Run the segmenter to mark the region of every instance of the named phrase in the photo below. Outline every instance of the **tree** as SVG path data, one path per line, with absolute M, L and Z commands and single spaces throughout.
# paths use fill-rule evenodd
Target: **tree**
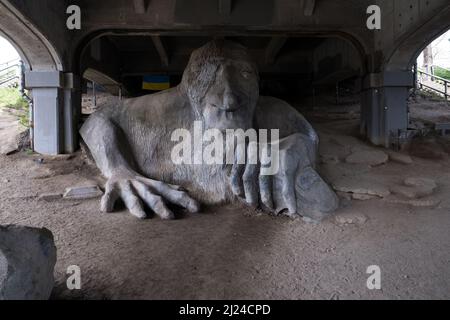
M 425 72 L 428 73 L 432 74 L 433 58 L 433 49 L 431 44 L 429 44 L 424 50 L 423 52 L 424 56 L 424 64 Z M 426 79 L 429 77 L 425 76 L 425 80 Z

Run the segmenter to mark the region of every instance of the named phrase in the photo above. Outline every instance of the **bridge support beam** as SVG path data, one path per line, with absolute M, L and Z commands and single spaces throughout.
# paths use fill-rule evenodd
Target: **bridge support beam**
M 32 116 L 33 130 L 33 143 L 35 151 L 42 154 L 53 155 L 75 152 L 77 146 L 77 141 L 76 124 L 79 107 L 81 103 L 81 94 L 76 85 L 76 78 L 71 74 L 65 74 L 59 71 L 34 71 L 26 73 L 25 82 L 27 88 L 32 90 L 33 104 L 33 112 Z
M 72 73 L 64 73 L 64 108 L 63 113 L 64 133 L 64 153 L 74 153 L 78 147 L 78 124 L 81 117 L 81 82 L 80 78 Z
M 361 131 L 373 144 L 384 146 L 390 148 L 399 148 L 405 143 L 408 138 L 408 111 L 407 102 L 409 95 L 409 91 L 413 86 L 414 73 L 407 71 L 390 71 L 379 73 L 366 75 L 363 84 L 361 119 Z

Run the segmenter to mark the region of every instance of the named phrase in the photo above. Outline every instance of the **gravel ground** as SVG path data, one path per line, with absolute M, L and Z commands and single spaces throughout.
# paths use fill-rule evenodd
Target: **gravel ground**
M 302 299 L 450 299 L 450 176 L 448 157 L 436 159 L 424 159 L 413 157 L 413 164 L 407 165 L 391 161 L 383 165 L 358 172 L 358 167 L 346 168 L 361 178 L 374 179 L 386 188 L 408 177 L 427 177 L 435 180 L 439 187 L 430 197 L 432 205 L 393 201 L 389 198 L 373 197 L 366 201 L 351 200 L 351 194 L 342 194 L 342 208 L 332 217 L 319 223 L 309 223 L 302 220 L 271 216 L 248 209 L 240 205 L 206 208 L 202 213 L 193 215 L 181 214 L 175 221 L 163 221 L 157 218 L 140 221 L 120 209 L 113 214 L 102 214 L 99 210 L 99 199 L 76 201 L 59 199 L 47 202 L 38 198 L 41 193 L 62 192 L 67 187 L 88 182 L 103 183 L 98 171 L 90 165 L 80 151 L 73 158 L 61 157 L 44 157 L 19 153 L 8 156 L 0 156 L 0 224 L 20 224 L 49 228 L 54 233 L 58 254 L 54 299 Z M 322 152 L 332 151 L 340 157 L 353 148 L 354 138 L 347 138 L 350 145 L 338 145 L 336 130 L 349 127 L 344 123 L 335 122 L 329 126 L 319 125 L 323 139 Z M 70 292 L 66 286 L 66 270 L 69 265 L 79 265 L 82 273 L 82 290 Z M 369 265 L 378 265 L 381 270 L 381 290 L 369 290 L 366 286 L 367 277 L 366 270 Z M 326 177 L 331 180 L 334 172 L 340 174 L 346 164 L 339 159 L 336 167 L 328 166 Z

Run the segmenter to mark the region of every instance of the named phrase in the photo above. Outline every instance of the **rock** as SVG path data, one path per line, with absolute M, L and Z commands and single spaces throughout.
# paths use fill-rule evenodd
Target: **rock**
M 38 199 L 43 200 L 49 202 L 61 199 L 62 198 L 62 194 L 60 193 L 45 193 L 40 195 L 39 195 Z
M 390 190 L 393 194 L 400 195 L 404 197 L 412 199 L 420 197 L 419 196 L 417 190 L 417 189 L 405 186 L 392 186 L 390 189 Z
M 348 163 L 355 164 L 366 164 L 371 166 L 375 166 L 383 164 L 387 162 L 388 160 L 388 156 L 385 152 L 377 150 L 364 150 L 360 151 L 357 151 L 353 153 L 346 158 L 346 162 Z
M 364 224 L 367 220 L 368 219 L 365 215 L 358 213 L 344 213 L 342 214 L 336 214 L 335 219 L 336 223 L 343 225 L 350 224 L 355 224 L 360 225 Z
M 405 186 L 395 186 L 390 188 L 391 192 L 395 194 L 403 196 L 407 198 L 412 199 L 420 198 L 431 195 L 433 193 L 433 189 L 426 188 L 420 187 L 422 188 L 417 188 Z
M 408 201 L 408 204 L 415 207 L 435 207 L 439 205 L 441 201 L 437 199 L 414 199 L 416 200 L 412 200 Z
M 334 143 L 343 147 L 351 149 L 363 149 L 367 147 L 366 145 L 361 142 L 361 141 L 354 137 L 346 135 L 334 135 L 330 138 L 330 142 Z
M 408 178 L 404 180 L 404 186 L 394 186 L 390 188 L 391 192 L 395 194 L 400 195 L 407 198 L 412 199 L 420 198 L 431 195 L 437 187 L 435 181 L 430 179 L 424 178 Z
M 0 149 L 0 154 L 3 155 L 11 155 L 18 151 L 18 144 L 16 143 L 12 143 L 14 144 L 9 144 L 1 146 Z
M 19 150 L 19 146 L 20 138 L 22 134 L 26 129 L 20 125 L 16 117 L 2 109 L 0 109 L 0 155 L 9 155 Z
M 380 197 L 378 197 L 373 195 L 365 194 L 353 193 L 337 191 L 338 192 L 336 192 L 339 197 L 346 200 L 362 200 L 360 201 L 367 200 L 376 199 Z
M 103 195 L 103 193 L 99 188 L 97 185 L 86 185 L 84 186 L 80 186 L 68 188 L 66 190 L 63 197 L 66 199 L 88 199 L 95 198 L 99 197 Z
M 48 230 L 17 226 L 0 226 L 0 300 L 48 300 L 54 285 L 54 268 L 56 261 L 56 247 L 55 247 L 52 233 Z
M 438 199 L 400 199 L 394 196 L 390 196 L 385 198 L 386 201 L 390 203 L 401 204 L 410 205 L 416 207 L 435 207 L 437 206 L 442 202 Z
M 5 178 L 2 180 L 4 183 L 8 183 L 11 181 L 9 179 Z
M 392 151 L 388 150 L 389 151 L 386 151 L 388 155 L 390 160 L 400 163 L 409 165 L 410 164 L 414 163 L 413 162 L 412 158 L 408 155 L 397 152 Z

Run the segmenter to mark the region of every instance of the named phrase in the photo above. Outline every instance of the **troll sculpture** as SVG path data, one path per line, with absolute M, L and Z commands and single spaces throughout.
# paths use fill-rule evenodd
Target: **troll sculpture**
M 319 220 L 331 213 L 338 207 L 338 198 L 316 171 L 315 166 L 319 140 L 315 131 L 302 115 L 285 102 L 276 98 L 259 96 L 259 73 L 245 48 L 239 44 L 226 40 L 215 40 L 194 51 L 184 72 L 181 83 L 176 87 L 154 94 L 123 100 L 103 108 L 89 117 L 81 129 L 81 134 L 102 174 L 108 179 L 105 188 L 105 193 L 101 201 L 102 212 L 113 212 L 115 202 L 120 198 L 131 214 L 139 218 L 146 218 L 145 206 L 164 219 L 173 219 L 174 215 L 171 204 L 182 207 L 192 213 L 200 210 L 199 203 L 216 204 L 242 200 L 254 207 L 258 206 L 276 214 L 307 217 Z M 173 132 L 181 128 L 193 132 L 194 123 L 200 121 L 204 129 L 212 128 L 222 131 L 229 129 L 278 129 L 279 139 L 270 143 L 276 143 L 279 151 L 277 172 L 272 175 L 261 175 L 261 165 L 236 162 L 230 165 L 174 163 L 171 159 L 171 152 L 176 143 L 171 138 Z

